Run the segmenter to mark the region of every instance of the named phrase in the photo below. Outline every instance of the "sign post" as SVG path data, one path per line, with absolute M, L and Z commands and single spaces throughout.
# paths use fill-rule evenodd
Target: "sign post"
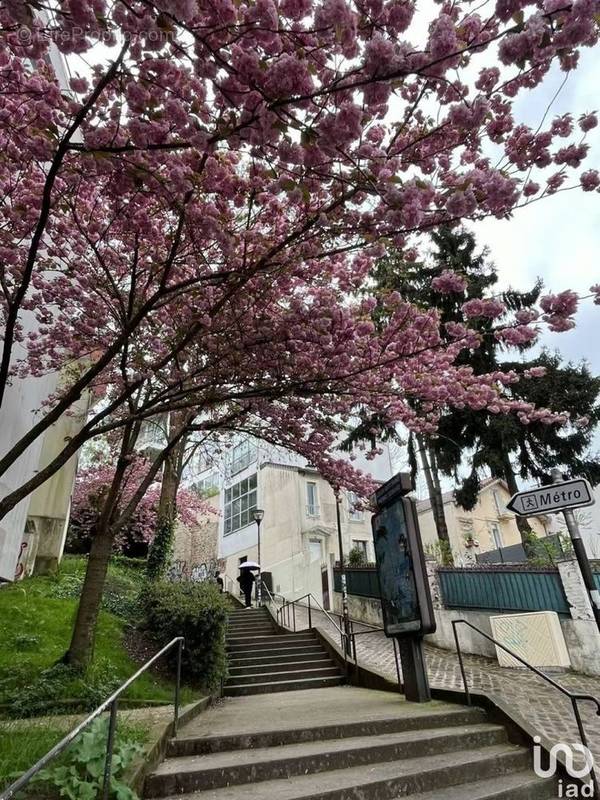
M 584 479 L 563 480 L 559 469 L 554 468 L 551 473 L 554 484 L 516 493 L 506 506 L 520 516 L 534 516 L 541 513 L 562 512 L 590 601 L 596 623 L 600 631 L 600 592 L 596 586 L 593 574 L 577 522 L 572 509 L 593 505 L 595 501 L 588 481 Z
M 419 532 L 415 501 L 406 496 L 413 488 L 409 474 L 399 473 L 375 492 L 376 512 L 372 520 L 375 551 L 385 632 L 387 636 L 397 638 L 401 659 L 404 690 L 407 701 L 425 702 L 431 699 L 423 647 L 423 635 L 435 631 L 435 621 L 427 577 L 425 559 Z

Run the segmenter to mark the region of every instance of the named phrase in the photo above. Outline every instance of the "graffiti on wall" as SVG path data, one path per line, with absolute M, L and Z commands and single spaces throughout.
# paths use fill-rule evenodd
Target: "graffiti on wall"
M 225 564 L 224 560 L 214 558 L 207 561 L 193 564 L 188 567 L 187 561 L 181 560 L 177 560 L 172 563 L 167 573 L 168 580 L 175 582 L 191 581 L 192 582 L 202 582 L 214 578 L 215 572 L 224 570 Z
M 26 563 L 27 557 L 26 553 L 28 546 L 28 542 L 23 541 L 20 546 L 20 550 L 17 564 L 14 577 L 15 581 L 21 580 L 25 574 Z

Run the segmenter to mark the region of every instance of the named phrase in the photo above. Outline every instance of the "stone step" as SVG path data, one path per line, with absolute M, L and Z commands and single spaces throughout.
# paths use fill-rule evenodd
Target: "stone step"
M 529 764 L 529 753 L 523 748 L 505 744 L 483 745 L 480 740 L 476 745 L 468 744 L 466 749 L 436 750 L 435 746 L 442 743 L 428 731 L 430 746 L 427 755 L 401 757 L 405 752 L 399 742 L 394 751 L 400 754 L 377 759 L 377 752 L 372 753 L 370 760 L 359 763 L 351 758 L 358 753 L 353 751 L 346 760 L 349 766 L 333 769 L 323 760 L 323 770 L 295 773 L 294 781 L 277 779 L 272 767 L 284 778 L 291 765 L 277 767 L 272 761 L 266 768 L 249 750 L 247 763 L 241 764 L 236 760 L 243 754 L 237 751 L 235 763 L 231 764 L 231 754 L 220 754 L 220 766 L 207 767 L 206 760 L 216 759 L 217 755 L 166 760 L 146 781 L 145 797 L 178 796 L 188 792 L 187 800 L 292 800 L 387 800 L 420 792 L 431 792 L 462 783 L 485 779 L 525 770 Z M 453 730 L 450 736 L 457 743 L 457 731 Z M 186 772 L 181 768 L 184 761 L 190 762 Z M 242 776 L 244 785 L 237 783 L 237 775 Z M 275 751 L 281 756 L 283 747 Z M 261 780 L 260 774 L 271 776 Z M 470 798 L 466 791 L 462 797 Z M 365 748 L 369 750 L 370 739 Z
M 249 733 L 201 736 L 191 736 L 170 740 L 168 744 L 168 756 L 198 755 L 218 752 L 276 747 L 289 744 L 374 736 L 382 734 L 475 725 L 485 723 L 487 718 L 483 710 L 475 708 L 444 709 L 428 712 L 424 712 L 416 705 L 417 713 L 381 718 L 334 724 L 261 731 Z
M 229 661 L 230 667 L 240 667 L 246 665 L 257 665 L 283 663 L 319 658 L 325 655 L 325 651 L 318 643 L 311 647 L 287 648 L 283 651 L 278 651 L 259 653 L 253 650 L 238 652 L 230 656 Z
M 258 694 L 325 688 L 341 685 L 344 681 L 342 675 L 334 677 L 316 678 L 297 680 L 278 681 L 273 681 L 248 685 L 231 685 L 225 688 L 224 695 L 231 697 L 237 697 Z
M 501 726 L 485 723 L 472 726 L 421 731 L 399 732 L 374 736 L 292 744 L 274 748 L 264 748 L 169 759 L 158 768 L 155 774 L 160 791 L 171 793 L 219 788 L 229 785 L 285 778 L 368 765 L 399 759 L 419 758 L 457 750 L 478 749 L 506 743 L 506 732 Z
M 230 636 L 228 637 L 232 644 L 251 644 L 254 642 L 259 642 L 267 641 L 272 644 L 274 642 L 285 644 L 292 642 L 305 642 L 312 645 L 318 638 L 311 632 L 307 633 L 270 633 L 264 636 L 245 633 L 238 636 Z
M 308 646 L 315 645 L 316 641 L 315 636 L 301 637 L 291 636 L 264 636 L 248 638 L 243 638 L 227 639 L 227 650 L 232 653 L 249 650 L 250 648 L 261 651 L 269 649 L 277 650 L 282 649 L 297 648 L 303 646 Z
M 495 777 L 462 785 L 449 787 L 440 790 L 412 795 L 412 800 L 467 800 L 557 800 L 557 791 L 556 783 L 554 778 L 541 779 L 531 772 L 525 771 Z
M 285 661 L 277 663 L 265 664 L 248 664 L 240 666 L 232 666 L 230 663 L 229 672 L 229 678 L 237 676 L 268 672 L 272 673 L 277 672 L 282 672 L 305 669 L 314 669 L 332 665 L 331 659 L 324 652 L 320 658 L 312 658 L 304 660 L 299 659 L 291 661 Z
M 325 666 L 319 666 L 315 668 L 307 668 L 301 666 L 297 669 L 282 672 L 274 671 L 264 671 L 261 673 L 245 673 L 232 676 L 224 683 L 225 691 L 231 686 L 237 686 L 293 680 L 303 680 L 307 679 L 340 676 L 340 670 L 330 662 L 325 662 Z
M 270 615 L 266 608 L 257 608 L 253 607 L 249 609 L 244 608 L 240 609 L 236 609 L 228 614 L 229 619 L 234 619 L 249 618 L 258 616 L 270 618 Z
M 263 631 L 267 633 L 275 633 L 277 632 L 274 626 L 268 622 L 261 622 L 259 623 L 253 623 L 245 625 L 238 623 L 228 625 L 227 630 L 228 633 L 242 635 L 246 633 L 250 634 L 259 633 Z
M 305 654 L 312 655 L 325 652 L 323 648 L 320 644 L 315 642 L 309 645 L 304 645 L 282 646 L 278 648 L 266 648 L 262 647 L 259 649 L 254 648 L 242 650 L 235 650 L 230 652 L 228 657 L 230 665 L 236 663 L 242 660 L 252 660 L 266 658 L 271 658 L 276 659 L 280 657 L 288 656 L 294 658 L 299 655 Z
M 248 644 L 258 638 L 262 639 L 269 637 L 274 637 L 279 635 L 272 629 L 266 629 L 262 628 L 253 632 L 246 629 L 243 631 L 234 631 L 228 630 L 226 633 L 226 641 L 229 643 L 235 643 L 239 641 L 243 643 L 247 642 Z

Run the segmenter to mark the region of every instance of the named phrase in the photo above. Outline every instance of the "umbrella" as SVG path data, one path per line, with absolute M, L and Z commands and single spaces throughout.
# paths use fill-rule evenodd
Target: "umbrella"
M 253 561 L 246 561 L 239 565 L 239 569 L 241 570 L 243 569 L 260 570 L 260 566 L 257 562 Z

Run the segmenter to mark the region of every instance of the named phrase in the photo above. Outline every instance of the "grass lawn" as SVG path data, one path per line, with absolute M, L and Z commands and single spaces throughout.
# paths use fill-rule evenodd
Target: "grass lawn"
M 57 718 L 4 721 L 0 721 L 0 791 L 35 763 L 68 733 L 77 722 L 74 718 L 66 716 L 64 720 Z M 133 725 L 122 721 L 119 714 L 118 734 L 120 738 L 144 744 L 147 738 L 147 731 L 139 725 Z M 64 755 L 52 762 L 52 767 L 65 762 Z M 34 789 L 31 794 L 35 795 Z
M 101 611 L 93 662 L 85 676 L 78 677 L 66 671 L 60 682 L 60 697 L 53 697 L 55 680 L 48 681 L 43 672 L 54 666 L 67 649 L 70 639 L 85 562 L 82 558 L 66 558 L 57 577 L 30 578 L 0 589 L 0 675 L 0 706 L 19 700 L 27 707 L 28 696 L 40 698 L 46 693 L 50 702 L 83 698 L 89 709 L 99 704 L 118 685 L 135 672 L 139 665 L 130 658 L 122 642 L 128 621 L 113 613 Z M 126 696 L 137 701 L 156 701 L 173 702 L 173 686 L 171 682 L 148 672 L 141 676 L 129 689 Z M 109 600 L 114 605 L 130 603 L 141 583 L 134 570 L 116 564 L 109 569 Z M 192 693 L 184 688 L 182 700 L 187 703 L 192 697 Z

